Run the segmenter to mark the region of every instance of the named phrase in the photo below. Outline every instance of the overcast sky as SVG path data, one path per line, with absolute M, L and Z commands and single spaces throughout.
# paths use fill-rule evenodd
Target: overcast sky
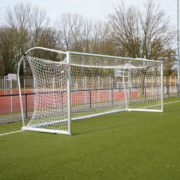
M 87 17 L 88 18 L 105 20 L 106 19 L 108 14 L 113 11 L 113 4 L 115 4 L 121 0 L 21 0 L 0 0 L 0 7 L 1 13 L 3 9 L 8 6 L 13 7 L 16 3 L 21 2 L 30 2 L 39 6 L 39 7 L 43 7 L 52 20 L 56 18 L 57 16 L 58 15 L 66 12 L 71 13 L 77 13 L 83 15 L 83 17 Z M 177 21 L 177 0 L 154 0 L 155 3 L 159 3 L 160 5 L 170 17 L 172 21 L 172 22 L 176 27 Z M 126 6 L 127 5 L 133 4 L 136 6 L 140 8 L 142 7 L 145 0 L 124 0 Z

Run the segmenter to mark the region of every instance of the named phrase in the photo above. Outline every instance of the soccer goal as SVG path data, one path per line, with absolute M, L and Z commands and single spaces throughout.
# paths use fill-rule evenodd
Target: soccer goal
M 71 121 L 89 118 L 97 116 L 126 111 L 140 111 L 163 112 L 163 62 L 145 59 L 131 58 L 84 53 L 67 51 L 67 52 L 38 47 L 35 47 L 28 50 L 21 59 L 18 65 L 18 80 L 21 108 L 23 126 L 22 129 L 25 130 L 54 133 L 65 134 L 71 135 Z M 23 60 L 29 63 L 34 78 L 35 86 L 34 110 L 32 118 L 27 125 L 25 125 L 23 113 L 23 107 L 20 82 L 19 73 Z

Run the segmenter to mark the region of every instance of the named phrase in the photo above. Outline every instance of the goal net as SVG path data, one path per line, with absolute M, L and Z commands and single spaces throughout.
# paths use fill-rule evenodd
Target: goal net
M 162 81 L 163 73 L 162 69 L 163 65 L 161 61 L 155 61 L 143 59 L 136 59 L 110 56 L 71 52 L 63 52 L 42 48 L 31 48 L 25 55 L 20 62 L 24 60 L 29 62 L 35 82 L 35 99 L 33 117 L 25 127 L 23 118 L 23 127 L 22 129 L 35 131 L 56 133 L 71 134 L 71 121 L 88 118 L 113 113 L 124 111 L 144 111 L 163 112 L 163 86 Z M 34 50 L 39 50 L 41 50 L 41 54 L 37 53 L 30 53 Z M 53 53 L 57 55 L 47 55 Z M 43 54 L 46 54 L 46 58 L 44 58 Z

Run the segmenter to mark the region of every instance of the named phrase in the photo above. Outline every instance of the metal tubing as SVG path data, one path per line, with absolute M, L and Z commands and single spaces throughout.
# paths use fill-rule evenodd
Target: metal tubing
M 71 63 L 70 52 L 67 51 L 67 98 L 68 114 L 68 131 L 69 135 L 72 135 L 71 128 Z
M 34 110 L 35 108 L 35 99 L 36 95 L 35 94 L 36 94 L 35 90 L 36 86 L 35 81 L 35 76 L 33 74 L 33 81 L 34 91 Z
M 23 56 L 20 60 L 19 64 L 18 62 L 18 66 L 17 75 L 18 81 L 19 95 L 20 100 L 21 112 L 22 120 L 23 128 L 25 125 L 24 120 L 23 107 L 22 101 L 21 90 L 20 79 L 19 75 L 20 71 L 20 67 L 22 63 L 23 59 Z
M 25 96 L 25 105 L 26 115 L 26 119 L 27 117 L 27 93 Z
M 61 101 L 62 111 L 63 113 L 63 90 L 61 93 Z
M 130 98 L 130 103 L 131 101 L 131 87 L 129 88 Z
M 90 91 L 90 109 L 91 107 L 91 89 Z
M 136 111 L 149 112 L 164 112 L 161 110 L 155 110 L 141 109 L 128 109 L 128 111 Z
M 68 52 L 69 51 L 65 52 L 61 51 L 47 48 L 39 47 L 34 47 L 25 52 L 25 54 L 26 54 L 33 50 L 37 49 L 49 51 L 58 53 L 67 54 Z
M 1 87 L 2 91 L 4 89 L 3 84 L 3 78 L 2 81 L 2 89 Z
M 113 104 L 113 87 L 112 89 L 112 106 Z
M 25 87 L 25 78 L 24 81 L 24 94 L 26 92 Z
M 126 92 L 125 81 L 124 72 L 128 63 L 126 63 L 123 70 L 123 83 L 124 89 L 125 99 L 126 109 L 128 109 L 127 105 L 127 101 Z
M 43 132 L 50 133 L 63 134 L 68 135 L 70 134 L 66 131 L 58 130 L 54 130 L 39 128 L 26 127 L 22 127 L 22 130 L 34 131 L 39 132 Z
M 11 97 L 11 114 L 13 111 L 13 101 L 12 96 Z M 12 82 L 12 78 L 10 82 L 11 95 L 12 95 L 12 88 L 13 87 Z
M 117 59 L 128 60 L 141 61 L 152 62 L 156 63 L 160 63 L 163 61 L 158 61 L 145 59 L 139 58 L 129 58 L 117 56 L 110 56 L 106 55 L 94 54 L 88 53 L 74 52 L 71 51 L 70 54 L 77 55 L 91 56 L 96 57 L 101 57 L 106 58 Z
M 164 112 L 163 99 L 164 94 L 163 91 L 164 93 L 163 88 L 163 62 L 161 62 L 161 111 Z

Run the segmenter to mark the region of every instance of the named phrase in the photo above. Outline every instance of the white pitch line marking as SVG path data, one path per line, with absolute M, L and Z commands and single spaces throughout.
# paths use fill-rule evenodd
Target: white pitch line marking
M 168 104 L 178 102 L 180 102 L 180 101 L 173 101 L 171 102 L 165 103 L 163 104 Z
M 0 136 L 7 135 L 20 132 L 25 131 L 23 130 L 19 131 L 16 131 L 7 133 L 1 134 L 0 135 Z

